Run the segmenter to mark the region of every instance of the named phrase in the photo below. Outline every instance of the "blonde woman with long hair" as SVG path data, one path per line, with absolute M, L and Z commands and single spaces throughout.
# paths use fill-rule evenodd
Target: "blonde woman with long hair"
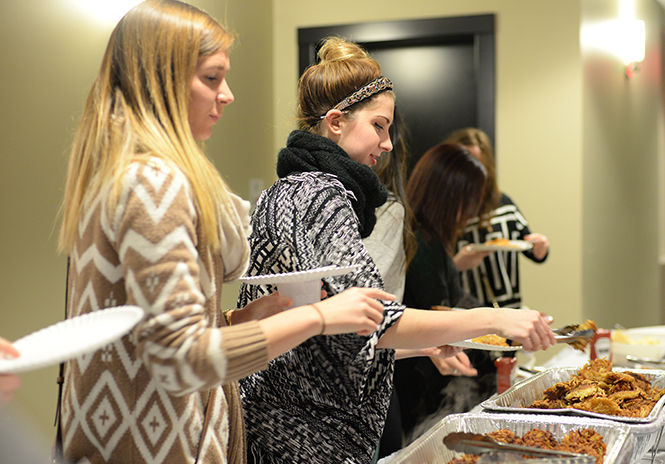
M 244 428 L 236 380 L 265 367 L 269 360 L 315 335 L 348 332 L 371 333 L 382 319 L 383 306 L 377 299 L 391 300 L 390 294 L 374 289 L 353 289 L 315 306 L 305 306 L 282 312 L 292 301 L 275 293 L 224 315 L 220 306 L 221 284 L 242 275 L 248 262 L 248 203 L 231 193 L 198 144 L 208 138 L 224 107 L 235 100 L 226 79 L 233 36 L 208 15 L 195 7 L 173 0 L 148 0 L 129 11 L 112 32 L 98 76 L 89 94 L 71 151 L 63 208 L 60 247 L 70 258 L 67 310 L 71 317 L 125 303 L 142 307 L 146 315 L 130 334 L 91 355 L 66 363 L 60 428 L 65 457 L 73 462 L 108 463 L 244 463 L 246 459 Z

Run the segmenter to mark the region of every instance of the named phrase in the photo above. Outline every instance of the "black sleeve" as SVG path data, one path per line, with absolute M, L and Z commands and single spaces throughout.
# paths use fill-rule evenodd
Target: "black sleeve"
M 418 250 L 407 270 L 405 287 L 404 302 L 405 306 L 421 309 L 429 309 L 434 305 L 454 306 L 459 298 L 460 288 L 458 273 L 452 262 L 452 268 L 447 261 L 451 261 L 441 244 L 433 240 L 425 240 L 418 233 Z

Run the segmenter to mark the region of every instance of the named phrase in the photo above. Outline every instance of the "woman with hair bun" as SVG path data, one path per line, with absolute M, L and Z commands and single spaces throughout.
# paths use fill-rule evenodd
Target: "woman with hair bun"
M 324 279 L 324 287 L 332 296 L 352 286 L 382 287 L 384 281 L 361 241 L 370 234 L 375 224 L 375 209 L 386 201 L 387 192 L 372 169 L 380 155 L 393 149 L 388 129 L 393 125 L 395 99 L 392 82 L 381 73 L 380 64 L 356 44 L 340 38 L 328 38 L 318 52 L 319 62 L 305 70 L 298 83 L 298 128 L 289 135 L 286 147 L 279 152 L 277 164 L 278 181 L 261 195 L 252 218 L 251 251 L 249 276 L 310 270 L 328 265 L 357 265 L 357 270 L 338 277 Z M 417 349 L 438 346 L 489 333 L 497 333 L 522 343 L 528 349 L 545 349 L 555 342 L 545 317 L 536 311 L 493 310 L 488 308 L 443 312 L 409 309 L 395 301 L 384 301 L 384 317 L 379 327 L 373 333 L 314 337 L 269 363 L 268 368 L 240 381 L 247 428 L 249 460 L 258 463 L 332 463 L 369 463 L 375 453 L 383 428 L 392 388 L 394 348 Z M 245 285 L 241 286 L 240 305 L 270 292 L 271 286 Z

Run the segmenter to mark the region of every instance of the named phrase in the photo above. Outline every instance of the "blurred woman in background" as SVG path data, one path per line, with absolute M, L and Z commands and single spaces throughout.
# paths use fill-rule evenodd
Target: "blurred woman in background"
M 413 223 L 418 245 L 417 251 L 407 270 L 404 302 L 407 306 L 423 308 L 442 307 L 470 308 L 480 305 L 475 299 L 464 293 L 459 280 L 459 272 L 452 259 L 457 237 L 469 218 L 478 214 L 487 176 L 485 167 L 459 144 L 439 144 L 428 150 L 415 165 L 407 186 L 407 198 L 413 214 Z M 437 357 L 404 359 L 396 362 L 394 379 L 401 413 L 403 431 L 408 443 L 431 424 L 424 422 L 430 415 L 435 420 L 448 413 L 465 412 L 496 391 L 493 364 L 485 351 L 469 350 L 444 359 Z M 477 376 L 480 371 L 482 378 L 468 378 Z
M 489 137 L 478 128 L 466 128 L 453 132 L 445 142 L 462 144 L 479 160 L 483 163 L 488 174 L 486 190 L 481 200 L 480 212 L 476 217 L 470 218 L 457 242 L 457 253 L 454 259 L 457 266 L 462 272 L 462 283 L 464 290 L 478 299 L 482 305 L 520 308 L 523 304 L 520 287 L 518 251 L 501 251 L 484 256 L 469 250 L 468 245 L 474 243 L 482 243 L 494 239 L 525 240 L 532 244 L 533 248 L 523 252 L 524 256 L 537 263 L 545 261 L 549 252 L 549 241 L 545 235 L 531 232 L 528 223 L 517 206 L 509 196 L 499 190 L 496 177 L 494 154 Z

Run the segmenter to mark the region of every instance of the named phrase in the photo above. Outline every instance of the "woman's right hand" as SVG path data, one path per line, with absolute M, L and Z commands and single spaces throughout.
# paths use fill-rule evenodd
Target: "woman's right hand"
M 341 293 L 311 305 L 319 309 L 323 320 L 323 334 L 328 335 L 355 332 L 361 335 L 368 335 L 375 331 L 383 319 L 384 306 L 379 300 L 393 301 L 395 296 L 382 290 L 374 288 L 350 288 Z
M 11 374 L 0 374 L 0 405 L 5 405 L 11 400 L 15 391 L 20 385 L 20 380 L 18 376 Z M 0 357 L 7 358 L 15 358 L 19 356 L 19 352 L 15 349 L 11 343 L 0 337 Z
M 474 251 L 467 245 L 462 248 L 453 258 L 453 260 L 457 268 L 461 271 L 472 269 L 480 265 L 485 257 L 489 256 L 493 251 L 492 250 L 486 251 Z
M 477 370 L 473 367 L 467 355 L 462 351 L 451 357 L 444 358 L 438 357 L 430 357 L 433 363 L 436 367 L 441 375 L 466 376 L 475 376 L 478 374 Z
M 504 308 L 502 309 L 492 309 L 495 326 L 498 335 L 505 337 L 521 344 L 525 350 L 530 351 L 543 350 L 555 344 L 556 342 L 554 335 L 549 325 L 552 320 L 548 315 L 529 309 L 512 309 Z

